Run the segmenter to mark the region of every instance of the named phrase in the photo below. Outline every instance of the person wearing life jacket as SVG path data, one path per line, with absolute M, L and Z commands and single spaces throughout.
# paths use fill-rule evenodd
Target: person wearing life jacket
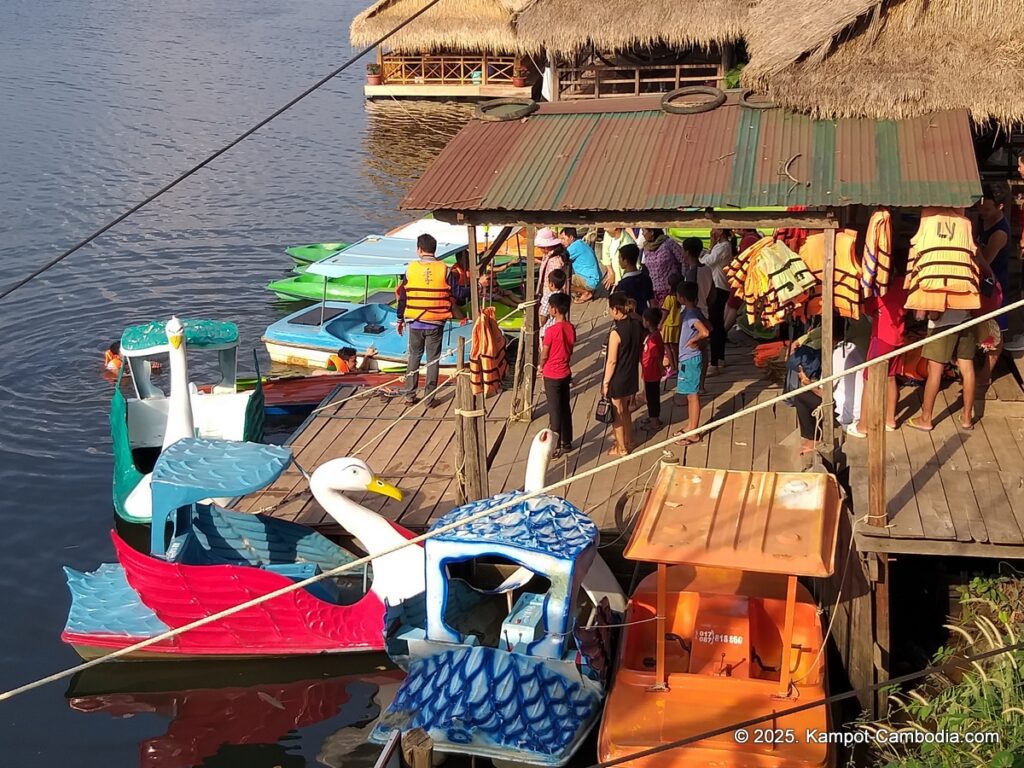
M 420 365 L 426 352 L 427 368 L 424 396 L 430 408 L 440 404 L 433 396 L 437 387 L 445 324 L 457 317 L 465 324 L 465 316 L 454 301 L 459 279 L 456 273 L 436 257 L 436 239 L 427 233 L 417 237 L 417 260 L 410 263 L 403 279 L 397 308 L 399 336 L 404 334 L 407 323 L 409 328 L 407 376 L 403 393 L 406 406 L 418 402 L 417 394 Z
M 123 365 L 123 361 L 120 352 L 120 346 L 119 342 L 113 342 L 105 352 L 104 357 L 104 366 L 106 371 L 116 374 L 119 373 Z
M 337 374 L 342 375 L 367 371 L 376 354 L 376 349 L 371 346 L 364 351 L 361 361 L 357 363 L 357 352 L 355 348 L 346 346 L 341 348 L 335 353 L 329 355 L 325 369 L 318 369 L 313 371 L 314 376 Z

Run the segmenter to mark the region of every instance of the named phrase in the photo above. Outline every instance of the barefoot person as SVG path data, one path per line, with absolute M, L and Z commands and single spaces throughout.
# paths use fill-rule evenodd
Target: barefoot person
M 614 413 L 613 434 L 615 445 L 607 452 L 612 456 L 625 456 L 634 448 L 633 439 L 630 400 L 639 390 L 639 368 L 644 339 L 643 323 L 629 310 L 632 302 L 626 294 L 614 291 L 609 298 L 609 314 L 614 323 L 609 335 L 608 348 L 601 395 L 611 399 Z

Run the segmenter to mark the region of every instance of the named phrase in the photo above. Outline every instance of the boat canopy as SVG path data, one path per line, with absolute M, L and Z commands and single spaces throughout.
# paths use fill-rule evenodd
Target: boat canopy
M 336 278 L 352 276 L 383 276 L 404 274 L 409 263 L 417 259 L 416 244 L 414 239 L 389 236 L 368 236 L 344 249 L 310 265 L 307 270 L 307 274 L 314 274 L 330 278 Z M 437 259 L 444 259 L 466 249 L 466 243 L 439 242 L 436 253 Z
M 642 510 L 624 554 L 629 559 L 665 564 L 686 564 L 767 573 L 814 577 L 828 576 L 833 570 L 841 502 L 835 477 L 822 473 L 788 473 L 733 471 L 691 468 L 674 464 L 663 464 L 654 486 Z
M 468 229 L 466 225 L 450 224 L 431 217 L 426 217 L 394 229 L 389 233 L 392 237 L 415 240 L 420 234 L 432 234 L 439 242 L 458 244 L 464 248 L 468 247 Z M 482 225 L 476 227 L 476 239 L 478 248 L 482 248 L 495 239 L 502 230 L 502 226 L 494 226 Z M 512 234 L 516 233 L 520 228 L 514 227 Z
M 195 349 L 220 350 L 237 347 L 239 343 L 239 333 L 236 324 L 232 322 L 207 319 L 186 318 L 181 320 L 185 330 L 185 342 L 188 347 Z M 128 327 L 123 331 L 120 344 L 122 354 L 127 357 L 145 357 L 169 352 L 170 348 L 167 338 L 166 329 L 167 320 L 154 320 L 145 324 Z

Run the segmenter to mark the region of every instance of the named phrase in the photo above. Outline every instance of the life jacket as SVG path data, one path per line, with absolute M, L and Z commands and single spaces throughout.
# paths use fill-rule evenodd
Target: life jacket
M 769 236 L 762 238 L 740 253 L 725 270 L 731 285 L 746 306 L 747 319 L 751 325 L 759 324 L 771 328 L 784 321 L 788 313 L 801 304 L 807 293 L 814 285 L 815 279 L 799 256 L 784 244 Z
M 860 286 L 861 268 L 856 257 L 855 248 L 857 233 L 853 230 L 838 230 L 835 236 L 835 246 L 833 280 L 834 308 L 841 316 L 855 320 L 860 318 Z M 798 254 L 816 279 L 815 286 L 810 290 L 798 316 L 802 319 L 821 314 L 824 268 L 825 232 L 818 231 L 808 235 Z
M 948 208 L 924 208 L 919 228 L 912 240 L 906 285 L 909 294 L 906 309 L 942 312 L 948 309 L 975 310 L 982 304 L 979 293 L 980 272 L 975 260 L 976 249 L 970 220 L 957 210 Z
M 415 261 L 410 263 L 407 269 L 404 290 L 406 295 L 405 316 L 406 321 L 442 322 L 451 319 L 453 299 L 448 281 L 448 266 L 439 261 Z
M 121 369 L 123 362 L 122 358 L 108 349 L 105 351 L 104 358 L 104 366 L 106 370 L 117 374 Z
M 485 307 L 474 323 L 469 361 L 469 371 L 472 390 L 474 394 L 495 394 L 501 390 L 502 382 L 508 370 L 505 338 L 498 325 L 494 307 Z
M 342 358 L 336 354 L 329 354 L 327 361 L 327 370 L 333 370 L 339 373 L 346 374 L 351 372 L 351 366 Z
M 891 276 L 891 213 L 886 209 L 879 209 L 871 215 L 867 228 L 862 259 L 861 289 L 864 297 L 879 296 L 885 295 Z

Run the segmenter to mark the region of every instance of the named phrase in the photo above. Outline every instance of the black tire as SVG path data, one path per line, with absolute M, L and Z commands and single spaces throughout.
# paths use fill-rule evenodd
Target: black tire
M 742 92 L 739 101 L 740 105 L 746 108 L 759 110 L 777 109 L 777 105 L 763 97 L 759 96 L 754 90 L 746 90 Z
M 479 103 L 474 111 L 474 118 L 486 121 L 507 121 L 520 119 L 536 112 L 539 107 L 538 103 L 530 99 L 512 98 L 501 98 Z
M 695 114 L 712 111 L 726 102 L 726 93 L 719 88 L 704 86 L 687 86 L 667 92 L 661 99 L 661 107 L 663 111 L 672 114 Z M 712 97 L 707 102 L 690 105 L 678 105 L 671 103 L 676 99 L 686 96 L 693 96 L 697 95 Z

